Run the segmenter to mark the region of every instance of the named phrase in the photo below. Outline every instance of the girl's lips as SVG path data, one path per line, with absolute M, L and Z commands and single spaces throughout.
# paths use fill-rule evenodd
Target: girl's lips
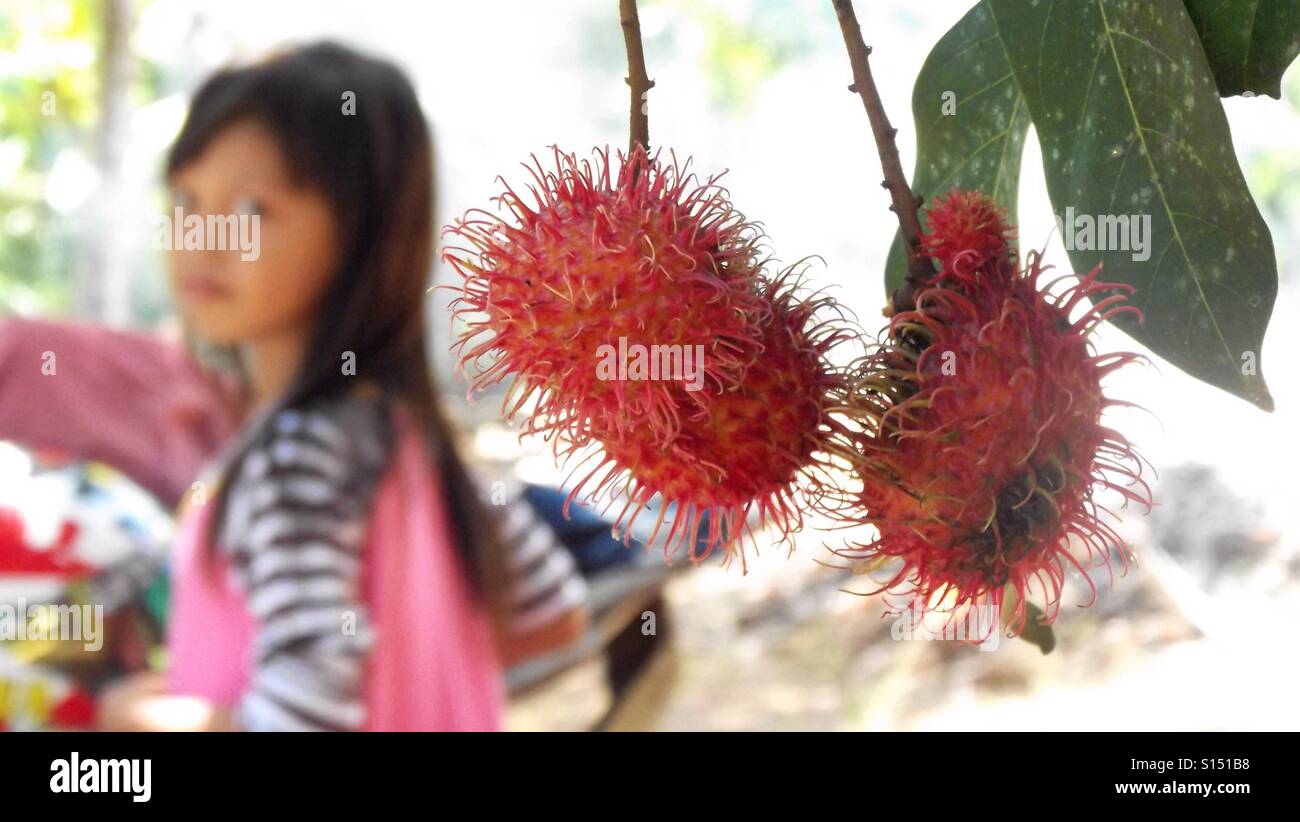
M 233 295 L 233 291 L 229 286 L 216 278 L 201 275 L 182 278 L 180 284 L 180 289 L 183 296 L 195 300 L 206 301 L 226 299 Z

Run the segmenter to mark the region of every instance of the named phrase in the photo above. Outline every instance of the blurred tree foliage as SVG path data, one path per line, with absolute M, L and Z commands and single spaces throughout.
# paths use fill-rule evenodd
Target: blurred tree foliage
M 1268 220 L 1279 248 L 1293 248 L 1300 244 L 1300 185 L 1295 184 L 1300 180 L 1300 148 L 1257 152 L 1246 158 L 1246 173 L 1258 204 Z M 1300 113 L 1300 70 L 1293 69 L 1287 76 L 1283 90 L 1283 99 L 1295 112 Z M 1279 279 L 1285 283 L 1295 283 L 1300 276 L 1300 266 L 1296 262 L 1279 255 Z
M 640 0 L 642 33 L 646 50 L 654 66 L 662 67 L 683 59 L 689 48 L 714 105 L 723 112 L 749 114 L 760 86 L 791 62 L 815 53 L 818 44 L 826 42 L 828 36 L 839 37 L 834 16 L 825 14 L 824 0 Z M 602 0 L 585 0 L 583 60 L 603 72 L 624 72 L 627 58 L 620 37 L 610 36 L 609 3 Z
M 95 0 L 6 0 L 0 7 L 0 308 L 28 313 L 65 313 L 72 305 L 73 274 L 80 244 L 77 188 L 88 183 L 93 186 L 93 153 L 95 129 L 99 121 L 100 82 L 99 47 L 102 39 L 105 3 Z M 137 66 L 128 94 L 132 102 L 155 97 L 158 72 L 151 66 Z M 148 5 L 147 0 L 136 0 L 137 10 Z
M 733 4 L 701 4 L 683 0 L 673 3 L 686 18 L 694 18 L 704 31 L 707 43 L 702 66 L 714 101 L 721 107 L 743 112 L 749 110 L 759 86 L 775 74 L 787 63 L 811 53 L 819 41 L 817 27 L 827 24 L 827 18 L 820 13 L 822 3 L 809 0 L 754 0 Z

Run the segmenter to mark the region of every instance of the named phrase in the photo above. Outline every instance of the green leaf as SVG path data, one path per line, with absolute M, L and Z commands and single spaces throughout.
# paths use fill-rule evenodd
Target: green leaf
M 931 50 L 914 85 L 913 112 L 918 144 L 917 161 L 911 188 L 928 202 L 952 188 L 977 189 L 989 194 L 1006 211 L 1009 221 L 1015 223 L 1020 164 L 1030 117 L 1014 78 L 1002 40 L 987 4 L 982 1 L 969 11 Z M 905 279 L 907 262 L 900 235 L 896 234 L 886 265 L 886 290 L 891 294 Z
M 1221 95 L 1225 97 L 1244 94 L 1264 94 L 1281 99 L 1281 76 L 1300 51 L 1300 0 L 1183 0 L 1198 32 Z
M 1026 612 L 1021 630 L 1016 636 L 1038 647 L 1044 655 L 1051 653 L 1057 644 L 1052 626 L 1043 622 L 1043 611 L 1033 603 L 1026 601 Z M 1009 628 L 1018 604 L 1019 596 L 1014 585 L 1007 585 L 1004 590 L 1004 596 L 1002 610 L 1002 618 Z
M 1069 255 L 1075 271 L 1085 272 L 1102 263 L 1104 279 L 1135 286 L 1132 303 L 1144 311 L 1145 322 L 1123 314 L 1115 323 L 1146 346 L 1191 375 L 1271 411 L 1273 404 L 1260 370 L 1262 340 L 1277 292 L 1277 270 L 1271 236 L 1250 194 L 1235 155 L 1226 118 L 1210 68 L 1190 17 L 1179 0 L 989 0 L 1041 144 L 1048 190 L 1059 220 L 1072 212 L 1098 221 L 1132 215 L 1134 226 L 1150 221 L 1146 239 L 1110 237 L 1105 250 L 1089 250 L 1083 236 Z
M 1018 637 L 1038 647 L 1044 655 L 1051 653 L 1056 646 L 1056 642 L 1052 626 L 1041 622 L 1042 612 L 1038 607 L 1031 603 L 1027 603 L 1027 611 L 1023 628 Z

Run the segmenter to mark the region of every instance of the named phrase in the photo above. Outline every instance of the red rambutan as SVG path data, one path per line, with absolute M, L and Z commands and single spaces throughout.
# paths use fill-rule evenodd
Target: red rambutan
M 947 282 L 953 284 L 973 280 L 980 270 L 991 267 L 995 271 L 1014 271 L 1014 255 L 1009 242 L 1013 234 L 995 203 L 981 192 L 953 189 L 946 196 L 937 198 L 926 211 L 928 228 L 921 242 L 922 251 L 940 262 L 940 273 L 933 283 Z
M 605 380 L 595 368 L 600 352 L 626 345 L 703 346 L 705 382 L 717 389 L 736 385 L 758 353 L 765 305 L 758 292 L 760 231 L 733 208 L 715 176 L 701 183 L 683 167 L 662 162 L 639 147 L 629 158 L 620 154 L 616 172 L 606 152 L 597 151 L 593 163 L 555 149 L 555 169 L 545 171 L 534 157 L 531 205 L 508 186 L 498 200 L 511 211 L 507 221 L 476 209 L 443 230 L 469 246 L 446 248 L 443 255 L 464 280 L 452 310 L 468 323 L 456 346 L 462 371 L 471 370 L 471 394 L 514 375 L 503 409 L 511 419 L 534 398 L 525 423 L 525 433 L 561 433 L 567 441 L 582 444 L 593 429 L 622 431 L 632 421 L 651 441 L 670 441 L 680 429 L 682 410 L 718 392 L 678 391 L 680 381 Z
M 601 460 L 571 492 L 570 502 L 593 480 L 592 500 L 607 491 L 622 492 L 623 505 L 614 527 L 626 534 L 656 495 L 662 503 L 645 543 L 654 545 L 670 508 L 675 511 L 663 543 L 668 559 L 683 542 L 690 546 L 690 560 L 700 561 L 721 545 L 730 557 L 738 552 L 744 565 L 743 533 L 755 544 L 747 519 L 756 512 L 758 528 L 773 527 L 779 542 L 803 525 L 797 497 L 801 479 L 812 479 L 825 461 L 822 453 L 833 438 L 845 434 L 830 413 L 832 398 L 842 392 L 842 372 L 829 363 L 828 354 L 837 345 L 853 336 L 833 300 L 823 295 L 801 295 L 790 269 L 774 280 L 764 280 L 758 293 L 768 308 L 760 328 L 761 351 L 736 385 L 706 385 L 707 401 L 699 403 L 677 384 L 666 391 L 685 423 L 671 438 L 661 442 L 639 430 L 596 424 L 591 432 L 602 448 L 583 458 Z
M 1037 254 L 1029 254 L 1025 271 L 1016 271 L 1004 224 L 992 203 L 977 193 L 954 192 L 932 213 L 924 247 L 942 262 L 937 284 L 917 292 L 914 309 L 893 315 L 883 343 L 857 367 L 848 400 L 861 427 L 852 442 L 861 489 L 846 492 L 851 521 L 874 525 L 879 536 L 836 553 L 852 560 L 896 569 L 880 590 L 905 590 L 926 607 L 1002 606 L 1007 589 L 1014 590 L 1016 606 L 1007 624 L 1014 634 L 1023 628 L 1028 594 L 1036 587 L 1046 600 L 1045 621 L 1056 619 L 1067 566 L 1079 570 L 1096 595 L 1089 571 L 1103 566 L 1110 572 L 1112 555 L 1126 568 L 1131 553 L 1102 515 L 1115 516 L 1093 497 L 1102 488 L 1149 507 L 1150 490 L 1141 477 L 1142 461 L 1122 434 L 1102 424 L 1103 410 L 1120 402 L 1106 398 L 1101 385 L 1104 375 L 1140 357 L 1133 354 L 1095 354 L 1089 332 L 1113 314 L 1139 311 L 1123 303 L 1128 286 L 1097 281 L 1098 268 L 1057 297 L 1038 285 L 1043 268 Z M 1077 319 L 1070 318 L 1087 298 L 1093 300 Z

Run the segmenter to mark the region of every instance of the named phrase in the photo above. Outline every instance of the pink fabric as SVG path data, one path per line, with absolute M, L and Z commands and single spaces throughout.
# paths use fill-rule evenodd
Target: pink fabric
M 504 702 L 504 683 L 493 649 L 489 621 L 475 602 L 451 538 L 450 522 L 441 491 L 441 480 L 429 462 L 421 438 L 412 426 L 399 421 L 400 441 L 391 463 L 374 496 L 364 557 L 364 596 L 376 634 L 366 677 L 367 730 L 499 730 Z M 234 707 L 250 681 L 253 638 L 257 625 L 245 608 L 243 597 L 219 560 L 204 568 L 211 506 L 191 506 L 184 516 L 177 548 L 168 641 L 169 686 L 172 693 L 201 695 L 224 707 Z
M 168 685 L 172 693 L 201 696 L 226 709 L 236 705 L 251 679 L 253 658 L 251 650 L 257 624 L 246 609 L 242 595 L 229 577 L 227 565 L 220 556 L 207 561 L 208 536 L 215 505 L 189 503 L 178 527 L 172 562 L 172 584 L 167 631 Z
M 11 318 L 0 322 L 0 439 L 14 440 L 29 447 L 58 449 L 79 458 L 109 463 L 170 505 L 175 505 L 204 464 L 234 430 L 234 419 L 222 412 L 221 392 L 195 369 L 185 351 L 150 335 L 72 323 Z

